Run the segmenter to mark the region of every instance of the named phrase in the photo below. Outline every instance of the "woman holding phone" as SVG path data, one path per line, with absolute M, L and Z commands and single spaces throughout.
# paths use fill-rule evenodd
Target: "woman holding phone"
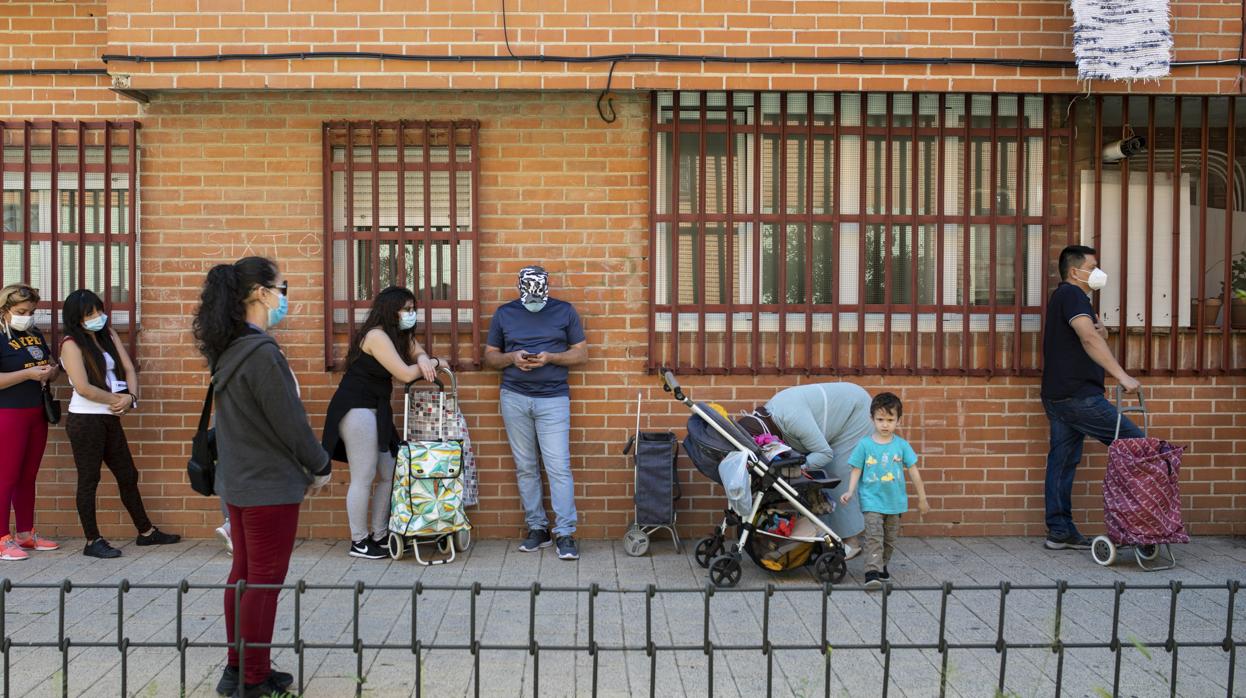
M 421 379 L 432 381 L 440 361 L 428 355 L 414 336 L 417 314 L 414 294 L 406 288 L 391 286 L 381 291 L 374 299 L 367 317 L 353 339 L 346 361 L 346 372 L 328 407 L 322 445 L 334 459 L 349 463 L 350 483 L 346 500 L 351 536 L 350 556 L 366 559 L 381 559 L 389 556 L 383 542 L 387 538 L 391 482 L 400 438 L 395 429 L 392 405 L 393 383 L 395 379 L 405 384 Z

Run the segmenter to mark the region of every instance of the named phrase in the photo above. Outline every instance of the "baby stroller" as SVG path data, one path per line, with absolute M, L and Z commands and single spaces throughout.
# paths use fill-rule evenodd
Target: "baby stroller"
M 1180 502 L 1179 469 L 1184 448 L 1155 438 L 1147 438 L 1147 413 L 1142 393 L 1138 395 L 1139 404 L 1135 407 L 1122 407 L 1123 390 L 1116 386 L 1116 405 L 1119 413 L 1141 413 L 1144 438 L 1115 439 L 1109 448 L 1107 466 L 1103 487 L 1104 516 L 1108 534 L 1093 538 L 1091 550 L 1093 560 L 1103 566 L 1112 565 L 1117 559 L 1118 548 L 1132 545 L 1137 563 L 1145 571 L 1169 570 L 1177 565 L 1169 544 L 1190 542 L 1182 521 Z M 1117 432 L 1119 436 L 1120 419 L 1118 415 Z
M 399 448 L 391 489 L 388 547 L 391 558 L 398 561 L 409 548 L 421 565 L 450 563 L 456 558 L 456 551 L 465 551 L 470 545 L 470 525 L 464 512 L 464 468 L 465 444 L 463 438 L 449 438 L 451 425 L 447 424 L 447 399 L 453 400 L 457 394 L 456 379 L 447 367 L 438 369 L 449 376 L 451 389 L 448 397 L 445 384 L 440 380 L 435 381 L 437 404 L 431 409 L 437 426 L 435 438 L 420 440 L 414 436 L 412 422 L 428 421 L 430 415 L 421 414 L 412 420 L 412 384 L 407 384 L 404 396 L 403 441 Z M 420 555 L 419 544 L 435 544 L 438 551 L 449 557 L 427 561 Z
M 823 497 L 822 490 L 839 486 L 839 479 L 826 477 L 824 472 L 803 469 L 805 457 L 799 454 L 767 461 L 761 450 L 744 430 L 705 403 L 695 403 L 684 393 L 672 372 L 662 368 L 663 388 L 691 410 L 685 448 L 699 472 L 721 485 L 719 466 L 723 459 L 737 453 L 743 457 L 753 495 L 748 515 L 742 516 L 729 509 L 714 533 L 698 542 L 695 549 L 695 560 L 709 571 L 710 581 L 716 586 L 734 586 L 741 580 L 741 554 L 746 553 L 761 567 L 775 572 L 811 564 L 816 577 L 823 582 L 839 583 L 846 574 L 845 547 L 840 537 L 810 509 L 810 497 Z M 737 527 L 739 539 L 733 544 L 726 544 L 728 526 Z

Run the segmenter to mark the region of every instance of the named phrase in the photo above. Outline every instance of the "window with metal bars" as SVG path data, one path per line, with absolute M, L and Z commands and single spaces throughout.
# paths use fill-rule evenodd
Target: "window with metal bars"
M 683 92 L 655 94 L 652 105 L 653 269 L 650 363 L 708 372 L 913 373 L 1030 373 L 1038 371 L 1049 228 L 1066 225 L 1067 206 L 1054 200 L 1052 174 L 1067 157 L 1066 99 L 1040 96 L 947 94 Z
M 62 300 L 75 289 L 90 288 L 102 298 L 114 326 L 127 337 L 129 353 L 137 356 L 139 223 L 138 216 L 138 122 L 129 121 L 0 121 L 0 286 L 23 281 L 39 289 L 42 297 L 35 319 L 56 345 L 60 332 Z
M 1129 370 L 1154 374 L 1246 374 L 1246 96 L 1143 96 L 1101 95 L 1076 101 L 1071 113 L 1079 135 L 1072 153 L 1080 195 L 1068 203 L 1079 210 L 1076 234 L 1081 242 L 1098 248 L 1101 267 L 1109 274 L 1109 284 L 1097 297 L 1102 322 L 1113 332 L 1109 341 L 1119 361 Z M 1127 138 L 1142 138 L 1146 147 L 1126 158 L 1102 156 L 1113 143 Z
M 417 297 L 419 336 L 424 347 L 458 367 L 480 365 L 478 263 L 479 122 L 471 121 L 367 121 L 325 123 L 323 136 L 325 236 L 331 242 L 325 256 L 325 363 L 330 370 L 339 366 L 350 337 L 367 314 L 373 296 L 390 285 L 409 287 Z

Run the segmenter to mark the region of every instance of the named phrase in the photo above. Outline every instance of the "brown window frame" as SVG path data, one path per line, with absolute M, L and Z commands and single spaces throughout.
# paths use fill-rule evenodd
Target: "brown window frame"
M 1105 165 L 1097 155 L 1105 143 L 1133 133 L 1127 122 L 1149 111 L 1149 142 L 1155 143 L 1155 101 L 1170 97 L 1138 96 L 1121 123 L 1103 124 L 1103 103 L 1122 96 L 1025 95 L 846 92 L 652 92 L 650 108 L 650 308 L 647 367 L 708 374 L 909 375 L 1037 376 L 1042 372 L 1041 340 L 1049 295 L 1059 281 L 1056 260 L 1062 246 L 1092 237 L 1081 218 L 1082 201 L 1101 202 L 1113 171 L 1129 180 L 1129 167 L 1161 171 L 1146 153 Z M 1177 264 L 1172 265 L 1171 326 L 1154 325 L 1149 302 L 1145 326 L 1110 327 L 1109 341 L 1122 365 L 1134 375 L 1246 375 L 1246 332 L 1229 332 L 1230 289 L 1219 290 L 1225 310 L 1215 322 L 1204 321 L 1201 304 L 1189 323 L 1178 324 Z M 1235 114 L 1246 115 L 1246 97 L 1183 97 L 1204 105 L 1185 173 L 1207 182 L 1209 136 L 1228 132 L 1228 160 L 1246 160 L 1246 146 L 1235 146 Z M 1128 309 L 1128 234 L 1111 250 L 1099 249 L 1103 266 L 1122 260 L 1107 289 Z M 822 286 L 815 286 L 815 226 L 821 226 L 822 258 L 832 260 Z M 1226 123 L 1207 124 L 1208 100 L 1233 100 Z M 1226 216 L 1223 258 L 1243 254 L 1232 246 L 1232 216 Z M 1246 186 L 1229 166 L 1227 208 L 1234 208 L 1233 190 Z M 854 284 L 841 281 L 843 259 L 859 261 Z M 840 244 L 845 225 L 854 226 L 856 255 Z M 1158 283 L 1147 255 L 1145 293 L 1150 299 Z M 1205 200 L 1188 202 L 1205 230 L 1208 204 Z M 1124 211 L 1121 226 L 1127 231 L 1129 187 L 1118 186 Z M 1206 235 L 1188 256 L 1207 263 Z M 1189 271 L 1202 299 L 1207 275 Z M 859 156 L 850 173 L 844 166 L 844 149 Z M 832 142 L 815 174 L 815 151 Z M 872 273 L 883 280 L 867 294 L 866 277 Z M 1092 243 L 1099 248 L 1101 221 L 1095 220 Z M 860 201 L 842 199 L 846 181 Z M 1157 223 L 1148 215 L 1146 239 L 1151 240 Z M 844 100 L 858 108 L 845 119 Z M 707 180 L 715 196 L 707 212 Z M 918 143 L 935 143 L 922 157 Z M 908 204 L 892 205 L 897 190 Z M 718 139 L 709 159 L 707 140 Z M 686 162 L 696 170 L 680 177 Z M 763 114 L 762 96 L 772 100 Z M 908 254 L 894 252 L 898 240 Z
M 334 121 L 323 124 L 323 223 L 326 242 L 324 253 L 325 370 L 339 370 L 348 343 L 376 293 L 390 283 L 413 289 L 420 314 L 417 335 L 426 349 L 449 361 L 453 369 L 481 367 L 479 267 L 479 189 L 480 173 L 479 122 L 471 120 L 447 121 Z M 407 217 L 407 177 L 413 174 L 418 178 L 423 196 L 421 219 L 410 225 Z M 445 171 L 446 222 L 439 226 L 433 219 L 432 180 Z M 366 225 L 350 225 L 356 218 L 355 185 L 366 176 L 371 194 Z M 381 176 L 392 171 L 396 189 L 392 208 L 381 204 Z M 459 211 L 459 175 L 468 175 L 470 213 L 465 222 Z M 356 279 L 356 269 L 360 264 L 360 242 L 367 255 L 364 266 L 371 278 Z M 335 196 L 338 185 L 343 188 L 340 208 Z M 462 258 L 463 246 L 470 246 L 470 256 Z M 392 218 L 393 225 L 382 225 L 382 217 Z M 358 149 L 365 149 L 367 158 L 357 158 Z M 340 297 L 339 288 L 344 281 L 346 298 Z M 462 261 L 472 265 L 465 273 L 460 267 Z M 464 275 L 471 278 L 467 285 L 459 283 Z M 334 266 L 340 261 L 346 278 Z M 413 149 L 418 157 L 407 156 Z M 382 267 L 388 270 L 383 281 Z M 389 250 L 383 259 L 382 248 Z
M 25 121 L 0 121 L 0 181 L 17 172 L 21 178 L 20 190 L 0 187 L 5 192 L 18 192 L 20 211 L 15 220 L 8 205 L 3 205 L 3 218 L 0 222 L 0 274 L 6 267 L 6 245 L 21 244 L 20 281 L 41 287 L 37 315 L 38 326 L 47 331 L 52 346 L 59 346 L 63 297 L 76 288 L 92 288 L 88 281 L 93 275 L 103 286 L 96 288 L 117 331 L 126 336 L 129 354 L 138 357 L 137 335 L 141 325 L 141 305 L 139 297 L 140 230 L 139 225 L 138 135 L 140 124 L 136 121 L 29 120 Z M 46 284 L 39 282 L 43 270 L 32 270 L 32 250 L 40 244 L 47 244 Z M 33 198 L 33 192 L 48 191 L 48 211 L 44 215 Z M 119 272 L 125 283 L 119 294 L 114 287 L 113 263 L 120 263 Z M 48 176 L 48 190 L 32 188 L 32 178 L 40 174 Z M 103 256 L 77 253 L 92 246 L 99 246 Z M 88 274 L 87 256 L 95 256 L 96 272 Z M 66 254 L 77 270 L 61 269 Z M 98 177 L 102 188 L 88 188 L 88 179 Z M 125 190 L 114 186 L 115 177 L 124 177 Z M 115 158 L 117 149 L 126 149 L 124 162 Z M 67 177 L 74 181 L 73 189 L 60 186 Z M 20 150 L 20 158 L 9 157 L 11 150 Z M 88 195 L 96 201 L 88 208 Z M 118 251 L 125 252 L 122 259 L 115 258 Z M 73 216 L 66 226 L 64 215 Z M 6 284 L 19 279 L 4 278 Z M 46 158 L 34 157 L 44 151 Z

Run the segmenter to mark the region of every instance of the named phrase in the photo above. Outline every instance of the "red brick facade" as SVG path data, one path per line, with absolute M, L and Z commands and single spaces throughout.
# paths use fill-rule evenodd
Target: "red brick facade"
M 341 59 L 190 63 L 107 63 L 108 75 L 0 75 L 0 120 L 130 118 L 140 120 L 143 410 L 127 423 L 148 507 L 159 526 L 199 537 L 217 524 L 216 501 L 196 496 L 185 483 L 184 466 L 206 376 L 188 333 L 200 283 L 209 265 L 253 253 L 277 258 L 291 283 L 291 318 L 281 333 L 317 431 L 339 375 L 324 373 L 323 324 L 322 123 L 336 119 L 472 119 L 480 121 L 480 279 L 482 312 L 510 298 L 515 269 L 535 259 L 551 268 L 556 295 L 576 303 L 585 321 L 593 358 L 573 379 L 572 449 L 582 537 L 620 537 L 631 519 L 631 470 L 619 452 L 634 422 L 635 395 L 645 395 L 643 428 L 681 430 L 687 411 L 662 395 L 655 377 L 646 374 L 649 229 L 649 89 L 713 89 L 1073 92 L 1084 90 L 1071 70 L 962 66 L 838 66 L 619 64 L 612 80 L 618 121 L 603 124 L 594 105 L 610 64 L 433 63 Z M 971 56 L 1071 60 L 1067 2 L 731 2 L 614 0 L 600 12 L 568 12 L 566 2 L 510 0 L 507 18 L 514 53 L 589 54 L 644 52 L 769 55 Z M 461 0 L 396 3 L 386 0 L 213 0 L 125 0 L 70 2 L 49 0 L 0 6 L 0 68 L 103 68 L 102 54 L 174 55 L 336 50 L 505 55 L 499 11 Z M 904 432 L 922 458 L 934 513 L 905 523 L 911 533 L 938 535 L 1040 534 L 1047 427 L 1034 378 L 848 377 L 872 391 L 891 388 L 906 401 Z M 1190 446 L 1182 479 L 1186 518 L 1193 534 L 1246 532 L 1246 380 L 1239 376 L 1147 378 L 1158 433 Z M 470 515 L 484 536 L 513 536 L 523 521 L 497 406 L 497 373 L 465 372 L 461 389 L 480 460 L 482 505 Z M 1241 33 L 1238 2 L 1173 2 L 1176 60 L 1237 58 Z M 56 428 L 40 480 L 40 530 L 65 537 L 79 534 L 73 503 L 74 472 L 62 428 Z M 735 409 L 761 402 L 797 378 L 704 377 L 684 381 L 697 395 Z M 1131 86 L 1138 91 L 1189 94 L 1236 94 L 1237 67 L 1178 68 L 1171 79 Z M 328 491 L 304 506 L 301 535 L 345 537 L 344 468 Z M 679 519 L 689 535 L 708 527 L 723 503 L 720 495 L 681 460 L 684 493 Z M 1087 532 L 1096 531 L 1104 449 L 1089 445 L 1075 500 Z M 128 523 L 111 484 L 100 488 L 100 519 L 106 536 L 126 533 Z M 146 92 L 144 106 L 108 90 L 110 85 Z

